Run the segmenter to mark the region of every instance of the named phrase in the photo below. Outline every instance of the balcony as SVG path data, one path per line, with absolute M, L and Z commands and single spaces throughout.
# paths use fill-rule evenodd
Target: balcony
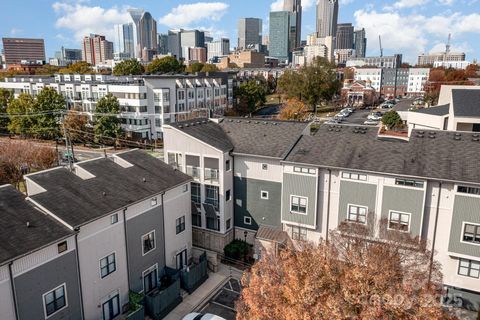
M 201 169 L 198 167 L 191 166 L 187 166 L 186 169 L 186 174 L 194 178 L 195 179 L 200 179 L 200 175 Z
M 205 182 L 210 183 L 218 183 L 219 181 L 219 170 L 217 169 L 205 168 L 204 171 L 204 178 Z

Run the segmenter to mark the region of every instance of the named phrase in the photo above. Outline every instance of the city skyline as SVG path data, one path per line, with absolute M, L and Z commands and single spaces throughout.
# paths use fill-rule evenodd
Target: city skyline
M 236 43 L 238 19 L 244 17 L 255 17 L 263 20 L 263 35 L 268 34 L 268 19 L 270 10 L 282 10 L 283 0 L 262 2 L 247 0 L 241 4 L 233 1 L 213 2 L 193 2 L 166 0 L 161 7 L 146 0 L 133 3 L 126 1 L 52 1 L 38 1 L 25 0 L 25 5 L 20 7 L 12 2 L 4 4 L 4 9 L 10 13 L 0 24 L 0 34 L 4 37 L 44 38 L 47 56 L 51 57 L 63 46 L 71 48 L 80 48 L 82 38 L 90 33 L 104 34 L 109 41 L 114 41 L 114 24 L 129 22 L 127 9 L 134 6 L 149 11 L 158 23 L 158 33 L 166 33 L 169 29 L 186 28 L 199 28 L 208 32 L 216 39 L 223 37 L 229 38 L 232 48 Z M 376 40 L 381 33 L 385 55 L 403 52 L 406 62 L 415 63 L 417 55 L 423 52 L 444 51 L 448 33 L 452 34 L 452 51 L 464 51 L 467 55 L 467 60 L 471 61 L 480 57 L 480 28 L 476 22 L 480 17 L 477 1 L 457 0 L 430 0 L 413 2 L 404 0 L 384 2 L 376 1 L 366 4 L 357 0 L 342 0 L 340 4 L 338 23 L 352 23 L 356 30 L 364 26 L 368 40 L 367 55 L 379 55 L 379 47 Z M 302 24 L 302 40 L 316 30 L 315 4 L 313 0 L 305 0 L 301 2 L 303 7 Z

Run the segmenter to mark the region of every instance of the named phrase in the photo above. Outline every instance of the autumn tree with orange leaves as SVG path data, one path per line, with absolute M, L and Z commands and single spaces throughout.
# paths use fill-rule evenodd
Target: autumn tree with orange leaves
M 282 120 L 303 120 L 307 114 L 307 113 L 309 109 L 305 103 L 297 99 L 293 98 L 286 101 L 281 108 L 279 115 L 279 119 Z
M 301 319 L 305 320 L 380 319 L 413 319 L 417 320 L 448 319 L 457 319 L 441 309 L 439 285 L 442 279 L 439 264 L 431 259 L 431 254 L 419 240 L 407 236 L 403 233 L 385 228 L 378 228 L 383 240 L 378 239 L 372 230 L 359 225 L 343 224 L 338 230 L 330 232 L 329 241 L 323 241 L 319 245 L 303 242 L 286 248 L 277 255 L 266 254 L 252 268 L 250 273 L 245 275 L 242 281 L 244 288 L 237 306 L 237 320 L 265 320 L 269 319 L 286 320 Z

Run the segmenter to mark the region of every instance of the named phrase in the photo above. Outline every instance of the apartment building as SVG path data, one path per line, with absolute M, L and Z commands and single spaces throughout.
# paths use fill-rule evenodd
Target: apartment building
M 367 217 L 388 222 L 376 231 L 379 237 L 386 232 L 407 232 L 426 241 L 442 266 L 444 274 L 444 285 L 448 293 L 462 299 L 463 307 L 478 310 L 480 303 L 480 255 L 476 233 L 480 220 L 477 213 L 480 203 L 480 171 L 475 161 L 480 155 L 479 136 L 475 133 L 412 129 L 408 141 L 379 135 L 376 129 L 362 126 L 322 125 L 316 134 L 310 135 L 306 124 L 248 119 L 227 119 L 216 122 L 180 123 L 168 130 L 165 136 L 165 151 L 180 154 L 194 153 L 195 146 L 203 150 L 206 145 L 225 145 L 223 151 L 224 171 L 233 163 L 233 191 L 230 184 L 230 173 L 220 173 L 228 176 L 228 183 L 219 178 L 219 200 L 225 202 L 234 201 L 234 237 L 254 243 L 257 256 L 266 250 L 286 241 L 307 240 L 318 242 L 329 237 L 329 232 L 343 223 L 369 223 Z M 230 215 L 219 211 L 217 215 L 225 224 Z M 199 242 L 194 236 L 193 243 L 207 247 L 209 243 Z
M 52 87 L 67 99 L 69 109 L 78 109 L 85 112 L 92 121 L 95 116 L 95 110 L 98 100 L 111 92 L 120 102 L 120 117 L 123 128 L 130 137 L 140 139 L 162 138 L 163 132 L 163 126 L 172 122 L 200 117 L 221 116 L 233 100 L 233 84 L 227 77 L 213 76 L 205 74 L 201 76 L 191 75 L 172 75 L 125 77 L 119 77 L 100 75 L 81 75 L 59 74 L 54 77 L 19 77 L 7 78 L 0 83 L 0 87 L 12 90 L 16 98 L 20 93 L 28 93 L 34 96 L 45 87 Z
M 425 92 L 425 86 L 428 80 L 430 72 L 430 68 L 410 68 L 408 78 L 407 95 L 412 96 L 423 96 Z

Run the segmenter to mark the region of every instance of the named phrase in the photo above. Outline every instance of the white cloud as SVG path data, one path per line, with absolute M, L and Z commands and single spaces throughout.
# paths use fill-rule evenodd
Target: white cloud
M 270 11 L 283 11 L 284 0 L 275 0 L 270 6 Z M 313 6 L 317 3 L 317 0 L 303 0 L 302 3 L 302 9 L 304 10 L 308 9 Z M 342 0 L 345 1 L 354 1 L 352 0 Z
M 18 28 L 12 28 L 9 33 L 10 33 L 10 36 L 16 36 L 23 33 L 23 30 Z
M 354 2 L 354 0 L 340 0 L 339 3 L 340 6 L 344 6 Z
M 444 5 L 451 6 L 454 2 L 454 0 L 438 0 L 439 4 Z
M 387 10 L 403 9 L 410 8 L 427 4 L 430 0 L 400 0 L 390 5 L 388 5 L 383 8 Z
M 180 5 L 174 8 L 166 15 L 160 18 L 159 22 L 169 27 L 173 28 L 190 27 L 194 23 L 207 20 L 215 21 L 219 21 L 226 12 L 229 6 L 228 4 L 221 2 L 199 2 L 197 3 Z
M 85 5 L 86 1 L 77 1 L 76 3 L 68 2 L 57 2 L 52 5 L 54 10 L 57 14 L 59 16 L 55 24 L 57 28 L 62 28 L 71 30 L 74 34 L 75 40 L 79 41 L 85 36 L 91 33 L 101 34 L 106 36 L 108 40 L 113 41 L 113 24 L 129 22 L 129 15 L 126 7 L 122 8 L 114 7 L 107 9 L 97 6 L 91 6 Z

